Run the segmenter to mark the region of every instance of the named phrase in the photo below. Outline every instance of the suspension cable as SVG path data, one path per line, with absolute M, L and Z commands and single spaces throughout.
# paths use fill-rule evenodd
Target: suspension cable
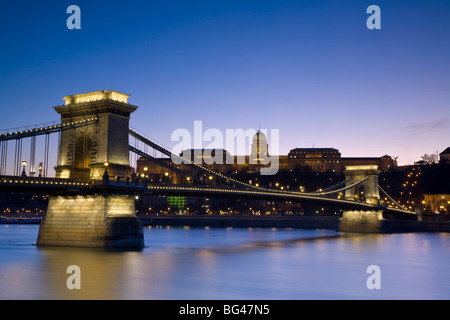
M 228 177 L 204 167 L 199 165 L 188 159 L 177 155 L 146 137 L 139 133 L 130 127 L 129 131 L 130 135 L 153 148 L 170 157 L 173 159 L 176 159 L 185 164 L 198 170 L 224 180 L 228 182 L 229 181 L 241 186 L 248 188 L 261 190 L 265 190 L 265 189 L 254 186 Z
M 406 209 L 404 208 L 408 209 L 406 207 L 400 204 L 393 199 L 381 186 L 378 186 L 381 192 L 382 191 L 393 203 L 401 208 Z

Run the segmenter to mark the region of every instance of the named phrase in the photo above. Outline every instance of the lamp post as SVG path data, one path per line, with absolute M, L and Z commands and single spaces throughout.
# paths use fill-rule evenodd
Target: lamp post
M 104 183 L 108 182 L 109 178 L 108 171 L 107 173 L 107 168 L 109 164 L 108 162 L 104 162 L 105 172 L 104 170 L 103 179 Z
M 21 176 L 24 177 L 26 177 L 25 166 L 26 168 L 27 162 L 28 161 L 22 161 L 22 166 L 23 168 Z
M 141 176 L 144 180 L 145 183 L 148 184 L 148 167 L 144 167 L 144 169 L 143 167 L 144 173 L 141 174 Z
M 164 181 L 165 184 L 169 184 L 169 172 L 165 172 L 164 175 L 165 176 Z

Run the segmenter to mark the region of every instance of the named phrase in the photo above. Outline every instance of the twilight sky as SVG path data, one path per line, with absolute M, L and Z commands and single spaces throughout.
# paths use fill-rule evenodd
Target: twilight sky
M 131 126 L 169 147 L 174 145 L 170 138 L 174 129 L 183 128 L 193 131 L 194 120 L 203 121 L 203 129 L 216 128 L 225 133 L 225 129 L 252 128 L 279 129 L 281 155 L 296 147 L 333 147 L 339 149 L 343 157 L 376 157 L 388 154 L 398 158 L 399 164 L 407 164 L 419 160 L 424 153 L 440 152 L 450 145 L 450 2 L 446 0 L 369 0 L 289 0 L 180 0 L 110 1 L 60 0 L 56 1 L 10 1 L 0 4 L 0 129 L 31 125 L 60 119 L 52 107 L 63 104 L 62 96 L 100 90 L 114 90 L 132 95 L 128 102 L 140 108 L 132 115 Z M 81 30 L 68 30 L 66 8 L 73 3 L 81 8 Z M 368 30 L 366 8 L 373 3 L 381 8 L 381 30 Z

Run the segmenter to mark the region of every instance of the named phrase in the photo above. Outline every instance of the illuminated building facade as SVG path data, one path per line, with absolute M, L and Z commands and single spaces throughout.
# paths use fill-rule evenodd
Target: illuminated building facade
M 295 148 L 290 151 L 288 155 L 288 161 L 290 169 L 297 166 L 303 166 L 309 167 L 315 172 L 321 172 L 330 171 L 341 172 L 341 156 L 340 152 L 336 149 L 332 148 Z
M 396 160 L 387 155 L 380 157 L 373 157 L 367 158 L 363 157 L 351 158 L 341 157 L 339 150 L 332 148 L 296 148 L 291 150 L 287 155 L 282 155 L 278 157 L 279 165 L 279 170 L 292 170 L 298 167 L 308 167 L 314 172 L 340 172 L 344 171 L 346 166 L 365 165 L 372 165 L 377 166 L 380 171 L 388 171 L 389 169 L 397 166 Z M 204 166 L 213 171 L 232 177 L 236 176 L 237 174 L 258 173 L 264 164 L 264 160 L 269 156 L 267 140 L 264 134 L 259 130 L 255 135 L 252 142 L 250 155 L 233 156 L 227 150 L 221 149 L 192 149 L 183 151 L 181 155 L 182 156 L 197 164 Z M 137 172 L 140 177 L 147 177 L 151 182 L 174 183 L 191 183 L 190 178 L 171 172 L 164 167 L 141 157 L 137 162 Z M 176 166 L 185 172 L 189 172 L 193 169 L 183 164 Z M 206 181 L 215 179 L 212 177 L 205 176 L 201 177 Z M 171 162 L 170 158 L 158 159 L 161 161 Z

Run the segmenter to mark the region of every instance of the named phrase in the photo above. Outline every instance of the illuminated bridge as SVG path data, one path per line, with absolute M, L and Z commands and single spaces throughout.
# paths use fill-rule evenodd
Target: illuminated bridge
M 61 122 L 0 132 L 0 192 L 44 192 L 50 196 L 47 214 L 40 227 L 37 245 L 83 246 L 92 247 L 143 247 L 142 227 L 135 215 L 134 198 L 138 195 L 177 195 L 181 196 L 237 198 L 296 202 L 339 207 L 344 210 L 339 229 L 343 231 L 370 232 L 382 232 L 387 226 L 382 214 L 411 215 L 416 214 L 404 209 L 382 189 L 378 185 L 378 169 L 373 166 L 359 166 L 347 167 L 344 182 L 320 192 L 309 193 L 266 189 L 229 177 L 174 154 L 167 148 L 129 127 L 130 115 L 138 108 L 126 102 L 129 96 L 115 91 L 99 91 L 63 97 L 65 104 L 54 108 L 61 115 Z M 199 184 L 180 185 L 153 184 L 137 177 L 129 162 L 133 156 L 150 160 L 176 173 L 188 176 Z M 49 176 L 49 155 L 51 147 L 56 148 L 57 158 L 54 177 Z M 214 177 L 215 185 L 205 185 L 201 178 L 202 173 Z M 182 162 L 187 171 L 169 161 L 163 161 L 156 154 Z M 394 206 L 387 206 L 380 203 L 380 192 L 388 196 Z M 43 152 L 44 161 L 35 166 L 36 150 Z M 44 149 L 36 149 L 38 137 L 43 137 Z M 355 194 L 364 193 L 364 202 L 356 201 Z M 52 134 L 58 139 L 53 145 L 49 139 Z M 7 152 L 13 142 L 14 154 Z M 25 146 L 29 146 L 29 152 L 25 153 Z M 336 195 L 345 195 L 342 199 Z
M 2 176 L 0 179 L 0 191 L 5 192 L 41 192 L 53 194 L 77 194 L 90 193 L 102 190 L 132 194 L 136 196 L 141 195 L 152 195 L 204 197 L 239 198 L 243 198 L 259 200 L 282 201 L 290 201 L 311 204 L 315 204 L 327 206 L 335 206 L 343 209 L 354 210 L 368 210 L 379 209 L 389 213 L 394 213 L 415 214 L 415 213 L 398 207 L 376 206 L 363 202 L 351 200 L 330 198 L 312 193 L 301 193 L 285 191 L 275 191 L 262 188 L 258 190 L 252 189 L 242 189 L 212 186 L 172 185 L 149 184 L 140 182 L 136 183 L 132 182 L 102 181 L 73 181 L 69 179 Z

